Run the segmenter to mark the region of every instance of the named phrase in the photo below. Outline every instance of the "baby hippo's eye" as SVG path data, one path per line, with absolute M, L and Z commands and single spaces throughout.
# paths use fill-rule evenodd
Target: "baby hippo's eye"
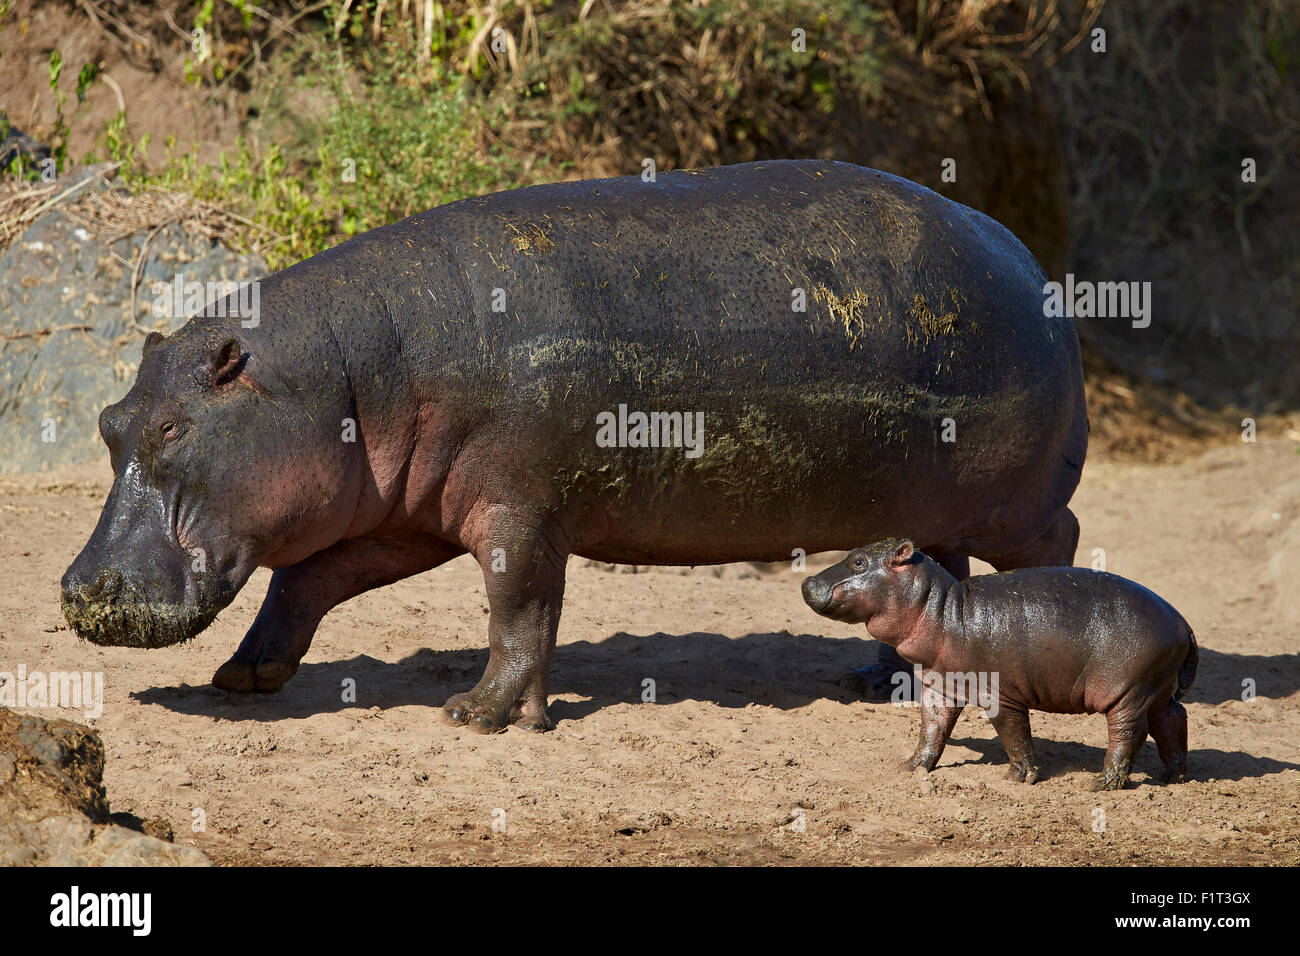
M 858 556 L 853 559 L 852 565 L 853 569 L 859 571 L 864 569 L 865 565 L 865 561 L 862 556 Z

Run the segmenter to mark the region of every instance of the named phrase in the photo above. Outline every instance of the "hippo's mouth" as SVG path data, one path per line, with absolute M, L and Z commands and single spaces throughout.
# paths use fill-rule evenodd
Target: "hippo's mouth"
M 178 604 L 147 599 L 135 592 L 127 592 L 108 601 L 101 600 L 81 589 L 76 591 L 65 591 L 62 600 L 62 610 L 68 623 L 82 639 L 98 645 L 149 648 L 165 647 L 185 642 L 195 637 L 209 625 L 224 605 L 205 602 L 200 605 Z
M 817 612 L 821 615 L 839 621 L 846 621 L 853 616 L 847 605 L 831 596 L 826 602 Z

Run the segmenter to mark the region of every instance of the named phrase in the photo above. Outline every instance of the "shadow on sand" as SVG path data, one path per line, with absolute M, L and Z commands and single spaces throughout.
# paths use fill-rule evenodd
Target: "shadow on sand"
M 550 707 L 554 721 L 579 720 L 605 707 L 641 701 L 643 679 L 653 678 L 659 704 L 693 699 L 736 709 L 755 703 L 789 711 L 823 699 L 847 704 L 863 699 L 851 688 L 850 669 L 875 659 L 879 646 L 875 641 L 783 632 L 747 635 L 737 639 L 714 633 L 632 635 L 621 631 L 602 641 L 564 644 L 556 653 L 550 694 L 583 697 L 578 701 L 555 700 Z M 155 687 L 132 693 L 132 698 L 178 712 L 228 720 L 280 721 L 355 708 L 418 706 L 440 708 L 449 696 L 472 687 L 487 664 L 487 649 L 421 650 L 393 664 L 362 654 L 347 660 L 305 663 L 281 692 L 269 695 L 234 695 L 208 685 Z M 1241 698 L 1243 679 L 1254 680 L 1256 694 L 1277 698 L 1300 690 L 1300 653 L 1268 656 L 1223 653 L 1201 646 L 1198 676 L 1184 704 L 1218 703 Z M 1191 779 L 1240 779 L 1276 773 L 1299 765 L 1237 752 L 1197 749 L 1193 741 Z M 1045 777 L 1071 771 L 1099 772 L 1105 750 L 1096 746 L 1039 739 L 1035 746 Z M 953 744 L 979 752 L 983 760 L 1006 762 L 997 738 L 954 738 Z M 343 702 L 343 683 L 355 680 L 356 702 Z

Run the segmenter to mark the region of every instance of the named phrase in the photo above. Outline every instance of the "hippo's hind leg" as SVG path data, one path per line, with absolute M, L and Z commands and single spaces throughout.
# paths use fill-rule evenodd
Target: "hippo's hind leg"
M 1154 739 L 1166 770 L 1165 783 L 1180 783 L 1186 774 L 1188 757 L 1187 728 L 1187 713 L 1182 704 L 1170 697 L 1155 702 L 1147 712 L 1150 734 Z
M 1121 790 L 1127 781 L 1133 764 L 1148 735 L 1148 716 L 1145 704 L 1136 707 L 1122 702 L 1106 713 L 1108 729 L 1108 746 L 1104 761 L 1102 774 L 1096 778 L 1093 790 Z
M 959 703 L 925 701 L 923 692 L 921 711 L 922 720 L 920 738 L 917 746 L 911 757 L 903 763 L 902 769 L 909 771 L 922 766 L 927 772 L 934 768 L 940 758 L 964 705 Z
M 1009 774 L 1015 781 L 1032 784 L 1038 780 L 1039 768 L 1034 757 L 1028 710 L 1000 700 L 995 714 L 990 714 L 990 720 L 1007 753 L 1010 764 Z
M 1080 531 L 1077 518 L 1069 508 L 1065 507 L 1045 533 L 1029 543 L 1006 551 L 982 552 L 974 555 L 995 567 L 1000 572 L 1032 567 L 1067 567 L 1073 565 Z
M 441 564 L 465 552 L 457 546 L 432 538 L 365 536 L 343 540 L 295 564 L 275 571 L 258 615 L 234 655 L 218 669 L 211 681 L 216 687 L 233 692 L 277 692 L 292 677 L 309 647 L 321 619 L 330 609 L 366 591 L 393 583 Z
M 447 719 L 482 733 L 499 732 L 511 724 L 532 731 L 549 730 L 552 725 L 546 709 L 550 667 L 556 640 L 565 583 L 565 568 L 572 540 L 553 518 L 515 512 L 498 507 L 494 509 L 472 549 L 482 568 L 490 607 L 489 630 L 489 660 L 482 678 L 471 691 L 451 697 L 443 708 Z

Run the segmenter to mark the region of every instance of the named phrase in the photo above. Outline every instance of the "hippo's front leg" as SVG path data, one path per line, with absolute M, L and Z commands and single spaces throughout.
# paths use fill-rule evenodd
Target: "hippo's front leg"
M 373 588 L 384 586 L 432 568 L 466 552 L 462 548 L 428 537 L 394 539 L 382 536 L 363 536 L 338 542 L 293 565 L 275 570 L 259 613 L 234 655 L 212 676 L 213 685 L 226 691 L 272 693 L 281 689 L 298 668 L 324 615 L 336 605 Z
M 545 731 L 552 727 L 547 711 L 549 673 L 560 618 L 571 537 L 554 518 L 496 508 L 472 549 L 482 567 L 489 604 L 489 660 L 482 678 L 472 690 L 450 697 L 443 710 L 451 723 L 463 724 L 480 733 L 500 732 L 512 723 L 524 730 Z
M 929 692 L 922 690 L 923 701 L 921 707 L 922 722 L 920 740 L 911 758 L 903 764 L 903 769 L 911 770 L 921 766 L 927 771 L 932 770 L 939 760 L 964 705 L 955 703 L 925 701 L 925 695 Z

